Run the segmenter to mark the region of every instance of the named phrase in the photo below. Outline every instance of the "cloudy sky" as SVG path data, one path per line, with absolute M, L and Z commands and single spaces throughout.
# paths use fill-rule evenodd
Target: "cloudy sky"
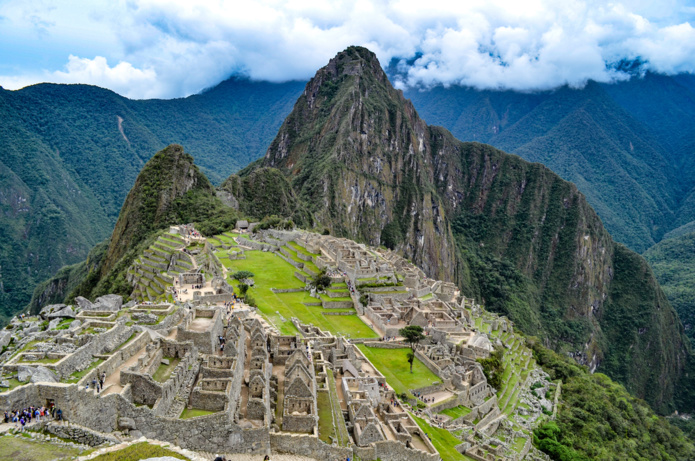
M 645 0 L 606 2 L 587 0 L 410 0 L 388 1 L 366 0 L 333 1 L 279 0 L 246 0 L 197 2 L 193 0 L 59 1 L 43 0 L 0 0 L 0 85 L 9 90 L 40 82 L 87 83 L 105 87 L 132 98 L 174 98 L 196 93 L 234 74 L 269 81 L 307 80 L 336 53 L 350 45 L 365 45 L 377 54 L 383 65 L 394 59 L 402 62 L 400 86 L 422 86 L 460 84 L 484 88 L 507 88 L 532 91 L 565 85 L 581 86 L 589 79 L 608 81 L 626 78 L 615 66 L 622 60 L 642 60 L 644 69 L 665 73 L 695 72 L 695 0 Z

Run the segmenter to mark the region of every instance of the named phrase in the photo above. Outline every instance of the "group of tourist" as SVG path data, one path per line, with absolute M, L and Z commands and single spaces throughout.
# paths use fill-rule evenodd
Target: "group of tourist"
M 432 403 L 436 400 L 435 399 L 434 397 L 427 397 L 420 393 L 414 393 L 414 396 L 422 401 L 422 402 L 427 403 Z
M 386 341 L 384 342 L 391 341 L 396 341 L 396 337 L 392 336 L 385 336 L 381 338 L 381 341 Z
M 105 372 L 99 373 L 98 369 L 94 378 L 93 378 L 91 382 L 92 388 L 96 390 L 97 393 L 100 393 L 103 389 L 106 376 Z M 87 383 L 85 389 L 86 390 L 88 390 L 90 385 L 91 384 Z
M 219 347 L 220 355 L 223 355 L 224 351 L 224 348 L 226 343 L 226 339 L 221 335 L 219 337 L 218 335 Z
M 52 403 L 49 407 L 37 407 L 31 406 L 27 408 L 20 410 L 4 411 L 4 424 L 14 423 L 17 428 L 23 430 L 26 425 L 31 423 L 33 419 L 38 422 L 44 419 L 52 418 L 59 421 L 62 420 L 62 410 L 56 408 Z

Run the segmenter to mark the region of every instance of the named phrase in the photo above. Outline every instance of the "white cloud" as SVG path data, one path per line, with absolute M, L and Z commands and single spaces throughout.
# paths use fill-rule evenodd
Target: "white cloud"
M 0 84 L 10 87 L 34 81 L 81 82 L 103 86 L 135 98 L 185 96 L 217 83 L 232 74 L 243 74 L 255 79 L 278 81 L 309 78 L 339 51 L 352 44 L 370 47 L 385 65 L 393 58 L 413 61 L 399 85 L 465 84 L 483 88 L 546 89 L 565 84 L 581 86 L 589 79 L 609 81 L 626 77 L 611 66 L 622 59 L 642 58 L 650 70 L 666 73 L 695 71 L 695 31 L 690 23 L 695 12 L 685 0 L 667 0 L 658 6 L 647 0 L 636 0 L 607 3 L 594 0 L 526 0 L 471 0 L 455 2 L 444 0 L 339 0 L 316 2 L 305 0 L 261 0 L 192 2 L 188 0 L 126 0 L 115 4 L 104 2 L 65 7 L 60 2 L 45 0 L 23 1 L 31 6 L 0 6 L 0 12 L 18 31 L 23 24 L 60 43 L 68 60 L 62 69 L 22 71 L 22 67 L 0 79 Z M 73 14 L 79 14 L 84 35 L 96 38 L 87 50 L 75 28 Z M 47 1 L 50 7 L 38 8 Z

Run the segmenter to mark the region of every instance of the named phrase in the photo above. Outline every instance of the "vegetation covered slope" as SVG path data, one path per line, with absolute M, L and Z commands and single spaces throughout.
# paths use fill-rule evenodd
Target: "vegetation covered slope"
M 134 287 L 126 280 L 126 271 L 136 256 L 152 243 L 162 231 L 167 230 L 170 225 L 193 222 L 198 223 L 201 230 L 215 233 L 233 226 L 238 215 L 236 211 L 224 205 L 216 195 L 216 191 L 207 178 L 195 165 L 192 157 L 184 151 L 182 146 L 173 144 L 157 153 L 147 162 L 126 199 L 110 239 L 93 249 L 87 260 L 74 266 L 62 269 L 57 275 L 37 287 L 31 303 L 31 309 L 37 312 L 47 301 L 56 302 L 70 299 L 79 295 L 91 298 L 104 294 L 113 293 L 129 295 Z
M 534 442 L 538 448 L 550 455 L 553 460 L 567 461 L 594 460 L 686 460 L 695 458 L 695 448 L 679 429 L 654 414 L 652 409 L 642 401 L 633 397 L 620 385 L 601 373 L 592 374 L 569 359 L 542 347 L 538 341 L 531 339 L 530 344 L 537 362 L 555 380 L 563 380 L 556 418 L 541 425 L 534 432 Z
M 304 84 L 295 82 L 277 84 L 231 79 L 199 95 L 181 99 L 138 101 L 129 100 L 107 90 L 93 86 L 41 84 L 14 91 L 0 90 L 0 325 L 26 305 L 36 284 L 57 272 L 60 267 L 82 261 L 94 245 L 108 237 L 125 198 L 139 172 L 153 153 L 173 142 L 184 143 L 195 153 L 203 169 L 215 183 L 262 155 Z
M 664 291 L 679 315 L 684 325 L 686 333 L 691 339 L 695 339 L 695 277 L 695 233 L 689 233 L 671 238 L 665 239 L 645 252 L 644 256 L 650 264 Z
M 330 227 L 331 233 L 397 249 L 434 277 L 457 280 L 467 295 L 475 296 L 492 309 L 509 315 L 523 331 L 542 336 L 550 347 L 570 353 L 600 371 L 602 363 L 623 363 L 623 368 L 610 370 L 638 396 L 647 397 L 660 412 L 672 410 L 675 390 L 690 354 L 675 312 L 665 299 L 644 260 L 614 243 L 594 211 L 574 185 L 563 180 L 542 165 L 530 163 L 483 144 L 460 142 L 444 129 L 426 126 L 403 95 L 391 86 L 375 56 L 366 49 L 351 47 L 339 54 L 311 80 L 262 160 L 242 172 L 242 177 L 261 167 L 275 167 L 289 179 L 297 197 L 312 214 L 316 225 Z M 639 284 L 638 308 L 632 309 L 633 299 L 620 290 Z M 650 329 L 640 331 L 643 322 L 648 322 Z M 627 340 L 629 347 L 612 347 Z M 621 327 L 636 328 L 626 332 Z
M 694 219 L 695 206 L 687 200 L 694 186 L 692 154 L 695 144 L 695 132 L 690 128 L 695 118 L 695 79 L 692 75 L 665 76 L 648 73 L 617 84 L 599 84 L 591 81 L 582 89 L 563 88 L 540 93 L 519 93 L 511 91 L 481 91 L 471 88 L 454 86 L 426 91 L 411 90 L 407 92 L 422 116 L 429 122 L 447 127 L 458 139 L 485 142 L 529 160 L 542 162 L 565 179 L 575 182 L 596 210 L 613 236 L 628 247 L 641 252 L 660 240 L 666 232 Z

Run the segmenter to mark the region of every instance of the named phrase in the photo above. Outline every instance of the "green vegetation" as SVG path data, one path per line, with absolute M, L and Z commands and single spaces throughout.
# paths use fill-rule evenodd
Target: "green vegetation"
M 129 100 L 111 91 L 93 86 L 42 84 L 16 91 L 3 90 L 0 95 L 2 124 L 0 138 L 4 140 L 2 162 L 5 173 L 0 180 L 0 189 L 22 200 L 3 205 L 0 222 L 3 243 L 0 247 L 0 264 L 3 268 L 3 288 L 0 292 L 0 326 L 29 303 L 36 284 L 57 273 L 62 266 L 77 264 L 85 258 L 92 247 L 110 236 L 121 206 L 144 163 L 156 152 L 172 142 L 181 142 L 195 155 L 204 172 L 217 184 L 234 171 L 263 155 L 270 141 L 304 87 L 304 82 L 271 83 L 232 78 L 199 95 L 173 100 Z M 56 282 L 49 290 L 40 290 L 46 299 L 34 301 L 34 305 L 44 305 L 61 301 L 73 288 Z M 61 269 L 61 279 L 66 282 L 69 277 Z M 207 223 L 197 227 L 207 231 Z
M 76 383 L 78 382 L 91 371 L 103 363 L 106 360 L 99 358 L 101 359 L 94 359 L 87 368 L 83 369 L 85 370 L 75 372 L 70 375 L 69 379 L 66 380 L 67 383 Z
M 440 414 L 446 415 L 452 418 L 452 419 L 456 419 L 466 415 L 470 413 L 471 409 L 464 406 L 460 405 L 455 407 L 441 411 Z
M 476 359 L 482 366 L 486 378 L 489 385 L 496 389 L 500 389 L 502 382 L 504 349 L 498 348 L 485 359 Z
M 80 453 L 78 449 L 41 441 L 36 441 L 25 437 L 19 438 L 12 436 L 6 435 L 0 437 L 0 461 L 42 461 L 65 460 L 72 459 Z
M 168 380 L 174 370 L 180 361 L 180 358 L 170 358 L 164 357 L 169 360 L 169 364 L 160 364 L 157 370 L 153 373 L 152 378 L 156 381 L 162 383 Z
M 295 317 L 305 323 L 311 323 L 326 331 L 348 335 L 353 338 L 377 338 L 376 333 L 372 330 L 356 315 L 341 316 L 329 315 L 323 315 L 324 312 L 333 312 L 333 309 L 324 309 L 319 306 L 307 306 L 306 303 L 315 303 L 320 301 L 312 297 L 305 291 L 290 293 L 272 293 L 271 288 L 279 289 L 304 288 L 304 284 L 293 275 L 297 269 L 271 252 L 254 251 L 246 251 L 246 259 L 240 260 L 222 260 L 223 264 L 232 271 L 248 270 L 256 274 L 254 278 L 255 284 L 249 291 L 252 295 L 261 313 L 284 334 L 294 334 L 298 331 L 291 322 L 291 318 Z M 230 283 L 237 286 L 237 282 L 231 279 Z
M 631 396 L 622 385 L 616 383 L 601 373 L 592 374 L 569 359 L 544 348 L 539 341 L 532 340 L 530 344 L 538 362 L 553 380 L 562 379 L 561 405 L 558 410 L 556 420 L 547 422 L 534 431 L 534 444 L 556 460 L 578 460 L 603 459 L 607 460 L 646 459 L 661 459 L 665 460 L 688 459 L 695 457 L 695 446 L 684 437 L 683 433 L 664 418 L 656 415 L 646 403 Z
M 684 325 L 686 334 L 691 340 L 695 341 L 695 233 L 689 233 L 664 240 L 649 249 L 644 256 L 650 264 L 661 287 L 671 303 L 678 313 L 680 318 Z
M 409 325 L 399 330 L 399 334 L 410 344 L 412 350 L 414 351 L 416 346 L 419 342 L 425 338 L 422 327 L 417 325 Z M 411 363 L 411 369 L 412 367 L 412 363 L 409 359 L 409 363 Z
M 193 409 L 185 408 L 179 417 L 181 419 L 187 419 L 200 416 L 204 416 L 212 414 L 216 413 L 213 411 L 197 409 L 191 408 Z
M 433 427 L 428 424 L 425 420 L 414 415 L 411 415 L 420 428 L 430 439 L 435 448 L 439 453 L 443 460 L 470 460 L 470 458 L 459 453 L 454 447 L 462 442 L 454 437 L 448 430 Z
M 142 442 L 133 444 L 119 450 L 103 454 L 92 459 L 95 461 L 135 461 L 168 456 L 178 459 L 187 460 L 188 458 L 176 452 L 158 445 L 153 445 L 146 442 Z
M 328 388 L 326 392 L 318 392 L 317 397 L 319 420 L 319 436 L 322 441 L 331 444 L 334 439 L 341 446 L 347 446 L 349 439 L 347 431 L 338 399 L 334 378 L 332 370 L 328 370 L 327 376 Z
M 399 394 L 403 393 L 410 394 L 408 390 L 429 386 L 439 381 L 438 377 L 429 370 L 420 360 L 416 358 L 413 365 L 414 373 L 410 373 L 407 358 L 407 354 L 412 351 L 408 348 L 398 349 L 390 349 L 374 348 L 359 344 L 358 347 L 369 360 L 384 376 L 388 384 Z
M 661 239 L 665 232 L 692 220 L 693 201 L 684 198 L 691 196 L 693 163 L 691 158 L 693 135 L 690 129 L 695 118 L 694 88 L 666 75 L 646 74 L 618 84 L 590 84 L 580 89 L 564 88 L 545 92 L 479 91 L 454 85 L 425 92 L 415 89 L 406 92 L 423 118 L 429 123 L 446 127 L 458 139 L 487 143 L 532 162 L 540 162 L 565 179 L 574 182 L 585 195 L 615 239 L 640 253 Z

